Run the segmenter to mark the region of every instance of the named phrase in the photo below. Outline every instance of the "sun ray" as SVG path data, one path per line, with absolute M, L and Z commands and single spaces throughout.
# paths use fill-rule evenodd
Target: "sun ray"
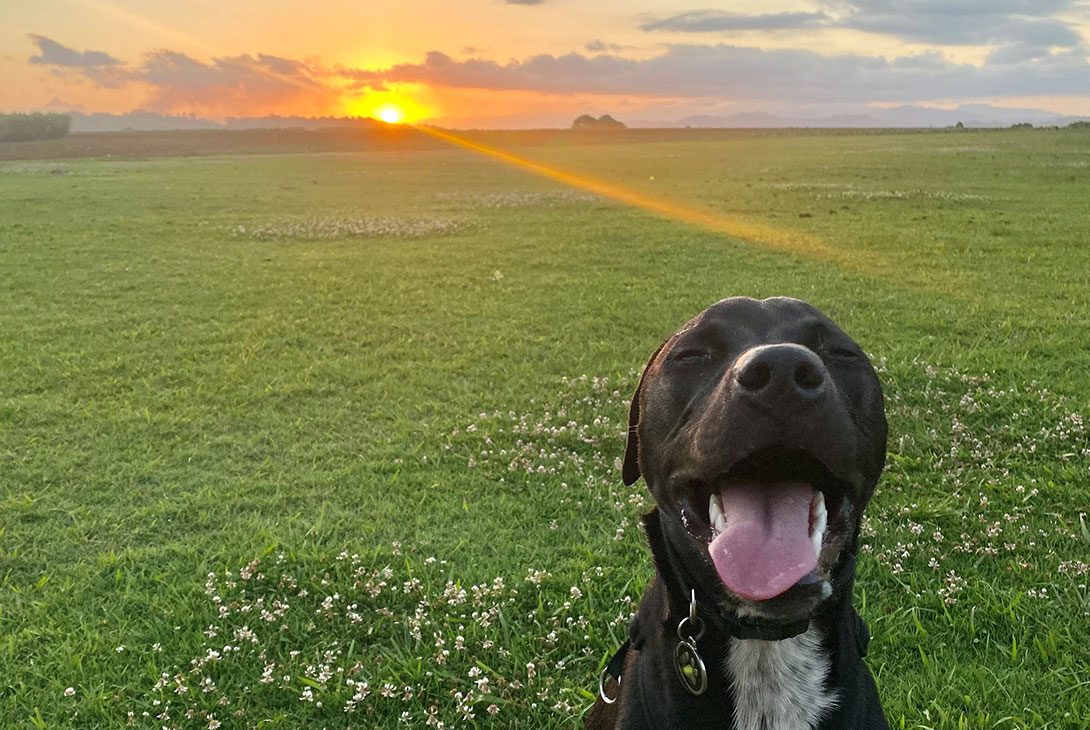
M 191 48 L 197 48 L 210 56 L 220 55 L 215 47 L 197 37 L 153 20 L 145 15 L 134 12 L 118 6 L 106 0 L 74 0 L 79 4 L 95 9 L 99 12 L 113 17 L 143 31 L 150 31 L 159 35 L 170 38 Z
M 621 185 L 574 172 L 570 172 L 519 156 L 436 127 L 421 125 L 417 129 L 439 139 L 570 186 L 669 218 L 771 248 L 838 263 L 846 262 L 847 254 L 834 249 L 810 234 L 725 214 L 700 209 L 664 198 L 652 197 Z
M 936 291 L 968 301 L 974 300 L 970 289 L 951 295 L 948 281 L 939 276 L 930 282 L 910 281 L 896 275 L 880 257 L 857 250 L 835 247 L 809 232 L 774 226 L 760 221 L 698 208 L 691 205 L 664 197 L 654 197 L 625 186 L 579 173 L 565 170 L 502 150 L 444 129 L 421 124 L 415 129 L 443 141 L 572 187 L 708 231 L 724 235 L 747 244 L 794 255 L 834 266 L 843 272 L 882 280 L 917 291 Z
M 72 0 L 118 19 L 142 30 L 149 31 L 171 38 L 191 47 L 199 48 L 210 57 L 217 58 L 222 55 L 215 47 L 192 35 L 157 22 L 145 16 L 120 7 L 105 0 Z M 255 64 L 253 70 L 267 77 L 280 80 L 303 89 L 311 89 L 312 85 L 302 79 Z

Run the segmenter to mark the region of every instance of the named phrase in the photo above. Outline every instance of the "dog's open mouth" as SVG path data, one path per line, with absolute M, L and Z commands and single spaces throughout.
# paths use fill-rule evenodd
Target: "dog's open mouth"
M 707 483 L 693 484 L 693 490 L 682 501 L 682 518 L 690 534 L 707 546 L 708 553 L 723 584 L 731 592 L 742 599 L 759 602 L 775 598 L 795 587 L 823 582 L 828 577 L 821 566 L 835 562 L 840 550 L 840 540 L 827 539 L 834 533 L 842 533 L 846 489 L 843 484 L 816 458 L 805 452 L 768 449 L 746 458 L 732 467 L 726 474 Z

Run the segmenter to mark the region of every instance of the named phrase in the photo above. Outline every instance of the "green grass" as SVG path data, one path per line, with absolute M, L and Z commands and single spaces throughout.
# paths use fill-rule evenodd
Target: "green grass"
M 855 598 L 873 634 L 869 661 L 892 725 L 899 728 L 1080 728 L 1090 719 L 1090 521 L 1090 443 L 1084 423 L 1090 416 L 1090 137 L 1084 130 L 862 136 L 774 136 L 575 146 L 564 136 L 514 152 L 705 210 L 750 218 L 820 240 L 839 254 L 832 260 L 774 251 L 581 194 L 480 156 L 454 149 L 124 161 L 0 162 L 0 725 L 7 727 L 119 727 L 130 715 L 140 727 L 344 727 L 421 726 L 430 711 L 447 726 L 566 727 L 590 704 L 600 663 L 616 648 L 652 567 L 637 524 L 648 503 L 642 486 L 623 488 L 617 467 L 628 398 L 646 356 L 681 322 L 724 295 L 797 295 L 825 309 L 880 362 L 891 426 L 889 467 L 870 511 Z M 380 226 L 382 235 L 336 236 L 347 220 Z M 526 139 L 496 133 L 483 139 L 499 146 Z

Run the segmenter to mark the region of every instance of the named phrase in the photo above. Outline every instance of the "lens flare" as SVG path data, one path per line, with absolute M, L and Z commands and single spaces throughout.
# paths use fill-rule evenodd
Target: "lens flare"
M 759 221 L 697 207 L 663 197 L 655 197 L 607 180 L 594 178 L 580 173 L 567 171 L 493 147 L 448 130 L 422 125 L 418 130 L 455 145 L 556 181 L 634 207 L 668 218 L 769 248 L 823 260 L 847 267 L 856 263 L 848 252 L 838 250 L 806 232 L 773 226 Z

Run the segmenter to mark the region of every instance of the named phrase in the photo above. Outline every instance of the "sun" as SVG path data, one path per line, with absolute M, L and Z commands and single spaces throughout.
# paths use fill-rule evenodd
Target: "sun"
M 393 84 L 381 90 L 366 89 L 355 93 L 346 93 L 342 100 L 344 110 L 350 117 L 371 119 L 391 125 L 415 125 L 421 120 L 435 116 L 438 108 L 438 103 L 430 89 L 414 84 Z
M 377 108 L 374 113 L 377 118 L 388 124 L 402 124 L 405 120 L 405 113 L 399 106 L 387 103 Z
M 380 90 L 366 89 L 359 93 L 344 95 L 342 102 L 345 112 L 351 117 L 358 119 L 371 119 L 388 124 L 415 124 L 423 119 L 434 117 L 438 107 L 431 90 L 414 84 L 398 84 Z

